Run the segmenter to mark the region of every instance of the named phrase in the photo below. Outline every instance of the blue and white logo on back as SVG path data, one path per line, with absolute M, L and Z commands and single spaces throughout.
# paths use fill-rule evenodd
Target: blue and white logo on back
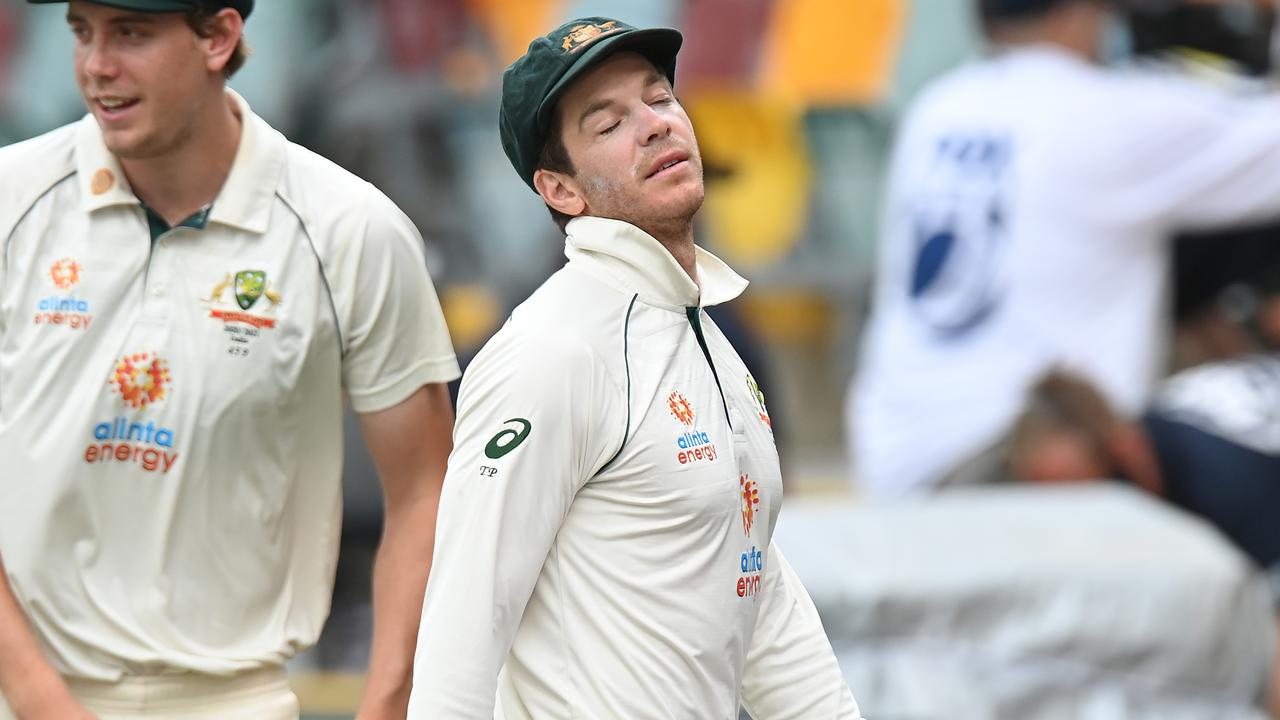
M 912 206 L 910 222 L 912 252 L 907 289 L 918 318 L 942 339 L 957 339 L 980 325 L 998 308 L 1004 292 L 1001 269 L 1008 246 L 1005 180 L 1011 149 L 1007 140 L 980 136 L 956 136 L 939 142 L 928 181 L 921 187 Z

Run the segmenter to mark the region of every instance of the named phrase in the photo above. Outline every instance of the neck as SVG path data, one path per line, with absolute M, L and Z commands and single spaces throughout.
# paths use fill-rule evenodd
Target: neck
M 691 279 L 697 284 L 698 280 L 696 272 L 696 258 L 692 218 L 685 219 L 639 227 L 656 239 L 664 246 Z
M 233 108 L 230 98 L 225 95 L 214 104 L 213 111 L 202 117 L 190 134 L 179 146 L 159 156 L 146 158 L 120 159 L 122 169 L 136 195 L 171 225 L 176 225 L 214 200 L 228 177 L 239 145 L 243 120 Z
M 1092 2 L 1068 2 L 1050 11 L 1047 15 L 1029 20 L 995 21 L 988 23 L 987 34 L 991 45 L 998 49 L 1035 45 L 1053 45 L 1087 60 L 1098 60 L 1104 10 Z

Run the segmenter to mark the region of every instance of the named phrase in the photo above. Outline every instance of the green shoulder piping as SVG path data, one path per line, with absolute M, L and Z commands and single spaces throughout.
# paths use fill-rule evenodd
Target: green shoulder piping
M 633 308 L 638 298 L 638 293 L 633 295 L 626 312 L 623 329 L 624 343 L 623 353 L 627 387 L 626 399 L 627 409 L 627 416 L 623 440 L 615 454 L 602 466 L 600 472 L 609 467 L 619 457 L 629 438 L 631 413 L 631 380 L 629 364 L 629 323 Z

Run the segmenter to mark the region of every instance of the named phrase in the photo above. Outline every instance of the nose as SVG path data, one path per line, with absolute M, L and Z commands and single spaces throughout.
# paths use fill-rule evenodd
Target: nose
M 647 145 L 663 139 L 670 135 L 672 131 L 670 120 L 666 116 L 647 104 L 643 104 L 643 108 L 638 125 L 642 145 Z
M 83 70 L 86 75 L 96 79 L 105 79 L 113 77 L 117 72 L 118 68 L 108 47 L 102 42 L 95 39 L 83 45 L 80 50 Z

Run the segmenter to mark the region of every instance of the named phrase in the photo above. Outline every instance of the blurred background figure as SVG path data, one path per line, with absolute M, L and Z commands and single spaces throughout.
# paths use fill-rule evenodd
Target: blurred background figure
M 1117 4 L 1087 0 L 979 0 L 990 55 L 947 76 L 926 90 L 906 116 L 889 173 L 877 288 L 861 373 L 849 403 L 852 454 L 862 487 L 874 494 L 895 494 L 1006 478 L 1011 431 L 1037 381 L 1060 368 L 1094 385 L 1120 417 L 1132 420 L 1142 412 L 1164 365 L 1169 325 L 1166 310 L 1171 240 L 1178 230 L 1259 222 L 1280 216 L 1280 129 L 1275 98 L 1243 99 L 1170 73 L 1118 72 L 1096 64 L 1117 54 L 1124 36 Z
M 994 482 L 1066 482 L 1108 478 L 1125 479 L 1212 522 L 1274 579 L 1280 533 L 1273 519 L 1280 503 L 1277 391 L 1272 284 L 1280 267 L 1278 106 L 1271 78 L 1275 16 L 1273 3 L 1250 0 L 1138 0 L 1110 3 L 1063 0 L 979 0 L 990 55 L 932 84 L 907 112 L 890 167 L 877 287 L 860 376 L 848 401 L 851 454 L 862 489 L 883 497 Z M 1158 385 L 1169 366 L 1210 362 Z M 1280 717 L 1280 670 L 1273 670 L 1271 711 Z

